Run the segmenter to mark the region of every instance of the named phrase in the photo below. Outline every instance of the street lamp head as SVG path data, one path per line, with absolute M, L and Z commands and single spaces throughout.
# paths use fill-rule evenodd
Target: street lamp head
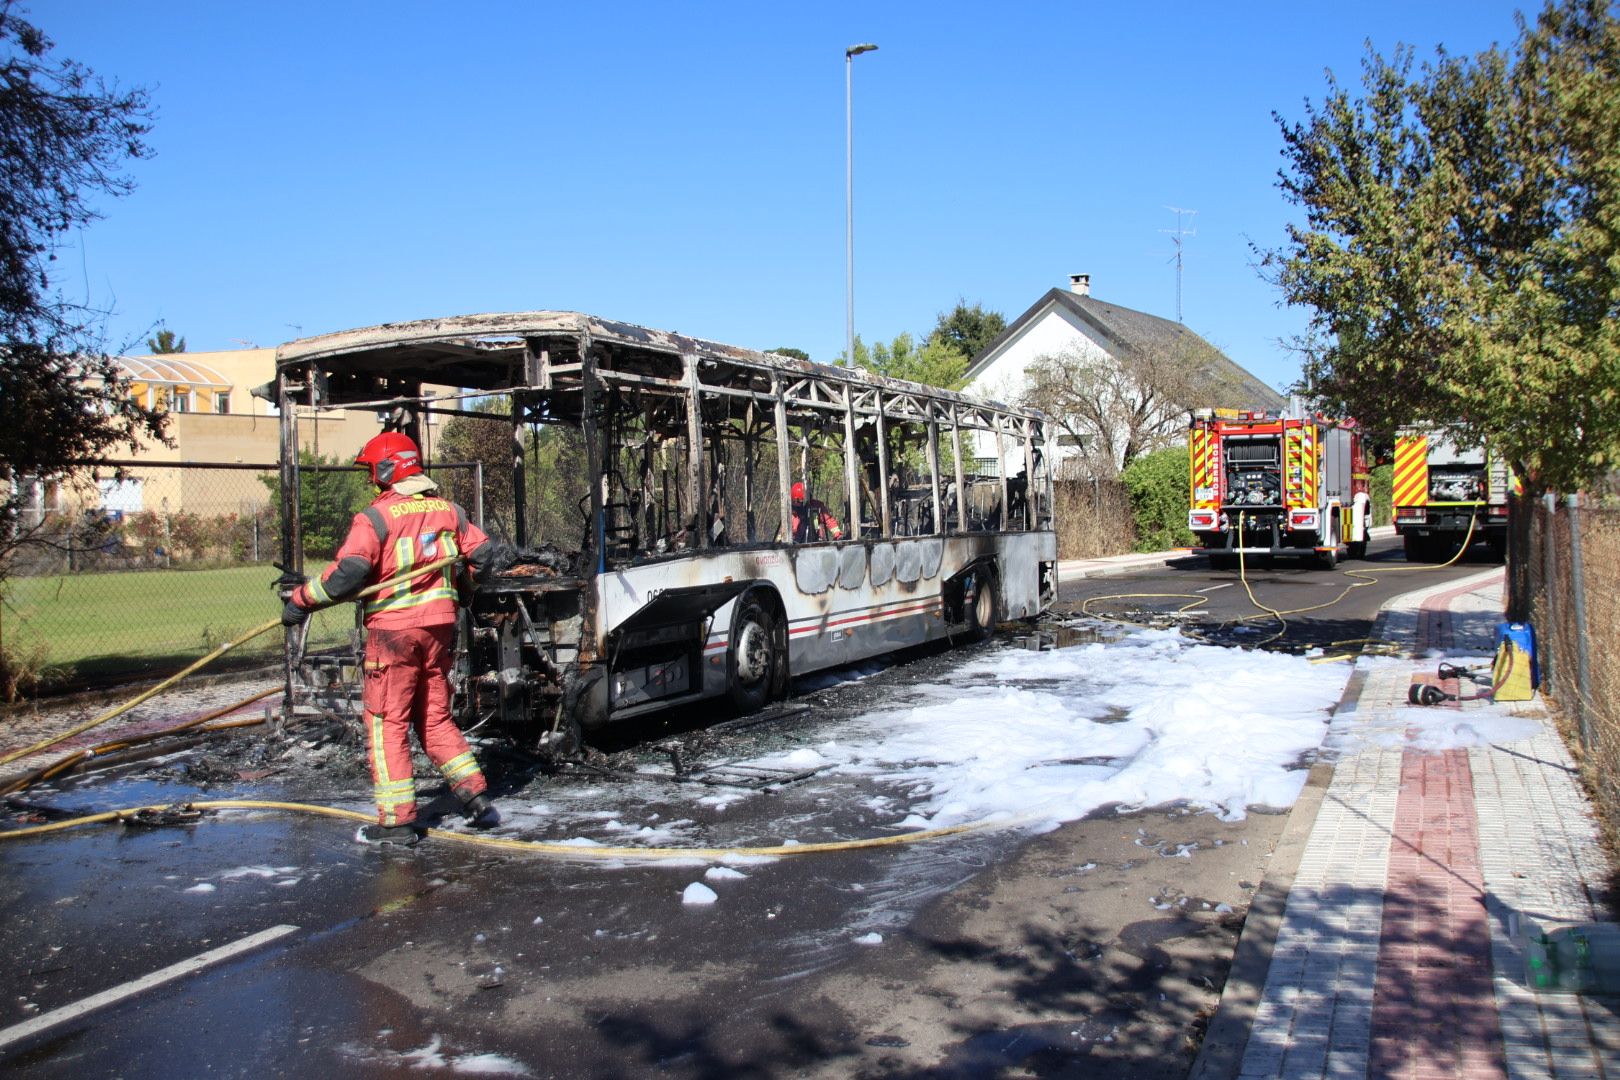
M 863 43 L 848 47 L 846 50 L 846 59 L 851 58 L 856 55 L 877 50 L 878 45 L 870 43 Z

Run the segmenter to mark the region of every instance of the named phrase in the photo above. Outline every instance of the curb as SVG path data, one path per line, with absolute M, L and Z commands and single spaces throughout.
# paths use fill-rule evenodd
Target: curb
M 1313 765 L 1273 854 L 1272 862 L 1248 911 L 1221 996 L 1187 1080 L 1237 1080 L 1269 970 L 1288 897 L 1323 801 L 1334 777 L 1336 765 L 1327 761 Z M 1333 715 L 1354 711 L 1369 673 L 1358 666 L 1353 669 Z M 1388 605 L 1375 618 L 1371 637 L 1380 638 L 1387 627 Z M 1410 594 L 1400 594 L 1393 602 Z

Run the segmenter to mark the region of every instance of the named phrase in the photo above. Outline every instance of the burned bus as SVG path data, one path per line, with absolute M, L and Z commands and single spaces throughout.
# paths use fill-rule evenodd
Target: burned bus
M 569 312 L 526 312 L 391 324 L 293 341 L 277 350 L 284 567 L 302 572 L 300 425 L 337 411 L 359 412 L 416 439 L 431 470 L 439 443 L 486 448 L 479 491 L 440 475 L 448 494 L 482 513 L 486 530 L 515 544 L 518 562 L 475 586 L 462 612 L 453 681 L 456 714 L 464 728 L 491 722 L 541 751 L 563 753 L 618 721 L 707 698 L 733 712 L 748 712 L 787 694 L 790 678 L 932 641 L 984 638 L 999 621 L 1037 616 L 1056 599 L 1056 547 L 1044 417 L 940 389 Z M 345 648 L 303 651 L 290 638 L 286 662 L 289 708 L 356 709 L 361 632 Z M 795 540 L 794 521 L 815 503 L 838 525 Z

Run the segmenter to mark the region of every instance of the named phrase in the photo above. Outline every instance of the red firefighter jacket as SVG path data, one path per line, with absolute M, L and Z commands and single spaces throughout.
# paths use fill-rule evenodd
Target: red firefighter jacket
M 316 578 L 293 592 L 293 603 L 306 608 L 342 599 L 371 584 L 393 578 L 404 571 L 457 554 L 469 555 L 476 564 L 475 554 L 489 539 L 458 505 L 436 495 L 432 482 L 411 477 L 389 490 L 353 518 L 350 531 L 331 564 Z M 457 597 L 455 585 L 456 563 L 400 582 L 365 600 L 364 623 L 368 628 L 391 629 L 445 625 L 456 621 Z

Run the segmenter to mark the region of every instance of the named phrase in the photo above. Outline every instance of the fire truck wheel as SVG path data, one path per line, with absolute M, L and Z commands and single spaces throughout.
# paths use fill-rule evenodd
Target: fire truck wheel
M 1430 560 L 1430 546 L 1424 537 L 1409 533 L 1403 537 L 1405 560 L 1410 563 L 1426 562 Z
M 1368 539 L 1363 539 L 1350 542 L 1347 547 L 1347 558 L 1360 560 L 1366 558 L 1368 546 Z
M 966 612 L 969 640 L 976 642 L 987 640 L 994 631 L 1001 617 L 998 588 L 995 572 L 987 567 L 981 566 L 972 573 L 973 599 Z
M 756 599 L 749 597 L 744 600 L 735 620 L 728 663 L 728 700 L 739 716 L 758 710 L 770 699 L 779 666 L 777 634 L 774 617 Z
M 1331 570 L 1335 569 L 1338 561 L 1338 539 L 1335 528 L 1330 526 L 1324 541 L 1325 550 L 1319 553 L 1320 562 L 1324 569 Z

